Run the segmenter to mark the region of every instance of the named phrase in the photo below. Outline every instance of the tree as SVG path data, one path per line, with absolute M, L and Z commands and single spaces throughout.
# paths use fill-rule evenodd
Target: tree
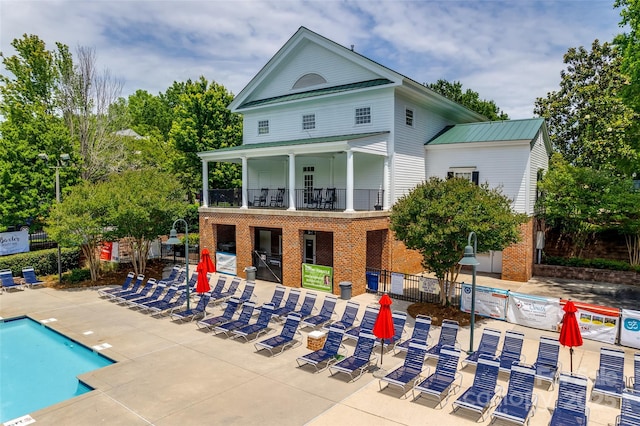
M 169 174 L 150 169 L 138 171 L 129 171 L 116 175 L 111 176 L 104 184 L 110 195 L 109 208 L 107 214 L 109 223 L 111 227 L 110 238 L 120 239 L 124 238 L 129 239 L 133 255 L 133 267 L 136 274 L 144 273 L 151 242 L 160 236 L 167 233 L 175 219 L 183 216 L 186 211 L 186 204 L 184 200 L 184 190 L 177 181 Z
M 98 281 L 100 269 L 99 247 L 104 238 L 104 229 L 108 225 L 107 213 L 111 195 L 107 191 L 108 187 L 104 185 L 97 185 L 86 181 L 69 189 L 62 202 L 53 206 L 45 229 L 48 234 L 63 247 L 80 247 L 89 267 L 92 281 Z
M 458 81 L 451 83 L 440 78 L 436 83 L 428 84 L 424 84 L 429 88 L 442 95 L 486 117 L 491 120 L 509 120 L 508 115 L 497 106 L 494 101 L 480 99 L 479 93 L 468 89 L 463 92 L 462 88 L 462 84 Z
M 437 177 L 432 177 L 398 200 L 392 209 L 390 220 L 392 232 L 410 249 L 418 250 L 423 258 L 423 266 L 437 276 L 441 290 L 441 300 L 444 305 L 450 300 L 446 290 L 448 283 L 454 283 L 457 277 L 458 261 L 462 258 L 468 235 L 472 231 L 476 232 L 478 239 L 478 251 L 501 250 L 519 240 L 519 225 L 526 220 L 526 215 L 513 213 L 510 201 L 497 189 L 489 189 L 487 184 L 477 185 L 463 178 L 454 178 L 443 180 Z M 454 286 L 448 285 L 450 294 Z
M 210 84 L 202 76 L 197 82 L 189 80 L 185 83 L 175 83 L 167 92 L 166 98 L 173 107 L 173 122 L 169 136 L 171 143 L 178 153 L 173 160 L 172 173 L 186 188 L 190 201 L 201 191 L 202 163 L 197 154 L 198 152 L 241 145 L 242 139 L 242 122 L 239 115 L 231 113 L 227 107 L 234 97 L 224 87 L 214 82 Z M 209 169 L 211 187 L 227 188 L 240 183 L 240 170 L 236 165 L 225 163 L 218 163 Z
M 72 62 L 71 55 L 68 55 L 61 70 L 60 93 L 60 101 L 65 121 L 71 136 L 79 145 L 79 154 L 82 161 L 81 175 L 83 179 L 94 181 L 105 179 L 108 174 L 126 169 L 125 154 L 123 147 L 115 133 L 121 118 L 112 114 L 121 110 L 109 107 L 117 101 L 123 86 L 123 82 L 112 76 L 108 69 L 100 73 L 96 70 L 96 56 L 94 48 L 78 47 L 76 64 Z
M 25 34 L 22 38 L 13 40 L 12 45 L 17 52 L 14 56 L 0 54 L 5 68 L 11 75 L 0 75 L 0 113 L 3 118 L 0 122 L 0 227 L 12 226 L 30 223 L 37 225 L 47 213 L 51 202 L 55 199 L 54 181 L 54 170 L 49 168 L 47 164 L 38 160 L 38 154 L 45 153 L 51 158 L 58 158 L 61 153 L 73 154 L 70 136 L 58 114 L 57 99 L 57 88 L 60 68 L 67 54 L 66 48 L 60 44 L 55 52 L 47 50 L 45 43 L 36 36 Z M 75 168 L 63 168 L 60 172 L 62 187 L 76 183 Z
M 621 66 L 621 70 L 629 79 L 629 84 L 625 85 L 621 93 L 627 104 L 638 113 L 640 113 L 640 2 L 637 0 L 617 0 L 613 3 L 615 8 L 621 8 L 620 12 L 621 20 L 619 24 L 622 27 L 628 26 L 629 31 L 618 35 L 614 38 L 614 43 L 619 50 L 622 57 Z
M 631 265 L 640 265 L 640 190 L 634 188 L 632 179 L 616 176 L 612 176 L 611 181 L 603 195 L 603 206 L 607 220 L 607 225 L 610 229 L 614 229 L 624 236 Z
M 536 102 L 535 113 L 547 119 L 551 140 L 555 151 L 559 152 L 572 166 L 613 169 L 630 176 L 638 162 L 638 142 L 631 131 L 632 122 L 638 119 L 637 114 L 623 102 L 618 95 L 628 82 L 620 71 L 621 58 L 609 43 L 601 44 L 595 39 L 589 52 L 583 47 L 569 49 L 563 59 L 568 68 L 561 72 L 560 90 L 548 93 L 546 98 L 538 98 Z

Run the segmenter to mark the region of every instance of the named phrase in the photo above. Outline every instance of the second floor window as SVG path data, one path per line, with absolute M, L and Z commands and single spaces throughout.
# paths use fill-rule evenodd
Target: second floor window
M 261 135 L 265 134 L 269 134 L 269 121 L 267 120 L 262 120 L 258 121 L 258 134 Z
M 302 116 L 302 129 L 305 130 L 312 130 L 316 128 L 315 115 L 316 114 L 307 114 Z
M 370 107 L 363 107 L 361 108 L 356 108 L 355 113 L 355 123 L 356 125 L 367 124 L 371 123 L 371 111 Z
M 413 127 L 414 119 L 414 111 L 411 109 L 406 109 L 405 112 L 405 122 L 407 126 Z

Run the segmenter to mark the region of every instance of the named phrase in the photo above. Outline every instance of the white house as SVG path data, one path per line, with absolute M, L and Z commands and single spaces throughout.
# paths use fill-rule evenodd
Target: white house
M 244 134 L 242 146 L 199 153 L 203 166 L 203 194 L 200 212 L 201 245 L 218 251 L 218 262 L 231 273 L 240 273 L 248 266 L 256 266 L 259 279 L 282 281 L 285 285 L 321 288 L 329 275 L 328 291 L 338 292 L 338 282 L 351 281 L 355 295 L 364 291 L 366 267 L 411 272 L 421 271 L 420 256 L 395 240 L 388 227 L 389 209 L 397 199 L 430 176 L 460 175 L 501 188 L 513 201 L 514 210 L 532 215 L 539 172 L 546 169 L 550 144 L 543 119 L 490 122 L 484 117 L 434 92 L 423 85 L 305 28 L 301 27 L 237 96 L 229 107 L 232 111 L 243 115 Z M 530 277 L 533 260 L 532 221 L 523 230 L 523 242 L 503 254 L 500 270 L 505 278 L 525 280 Z M 208 166 L 209 162 L 236 162 L 242 165 L 242 187 L 234 191 L 211 189 L 208 184 Z M 494 258 L 485 269 L 496 269 Z

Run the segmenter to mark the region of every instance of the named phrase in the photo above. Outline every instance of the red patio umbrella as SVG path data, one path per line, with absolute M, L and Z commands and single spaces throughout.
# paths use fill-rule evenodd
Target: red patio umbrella
M 201 254 L 201 258 L 200 262 L 203 263 L 205 270 L 204 269 L 205 274 L 211 272 L 211 273 L 216 272 L 216 268 L 211 258 L 209 251 L 206 248 L 202 250 Z
M 384 347 L 384 339 L 389 339 L 393 337 L 395 333 L 395 330 L 390 306 L 392 302 L 391 298 L 386 293 L 379 299 L 380 309 L 373 328 L 373 334 L 377 337 L 381 339 L 381 360 L 380 364 L 382 367 L 382 362 Z
M 573 372 L 573 367 L 572 360 L 574 347 L 582 346 L 583 342 L 579 325 L 575 313 L 578 311 L 573 302 L 569 300 L 563 308 L 565 312 L 563 316 L 561 329 L 559 338 L 559 342 L 564 346 L 570 346 L 570 371 Z
M 201 294 L 210 291 L 210 287 L 208 278 L 207 273 L 204 269 L 203 261 L 199 262 L 196 270 L 198 274 L 197 279 L 196 292 Z

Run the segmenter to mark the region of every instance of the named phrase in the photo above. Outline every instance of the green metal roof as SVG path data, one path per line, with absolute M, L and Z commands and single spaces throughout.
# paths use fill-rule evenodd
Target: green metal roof
M 333 142 L 351 140 L 349 141 L 370 137 L 390 133 L 387 131 L 381 132 L 362 133 L 345 135 L 309 138 L 284 141 L 270 142 L 241 145 L 232 147 L 217 149 L 211 152 L 228 152 L 252 149 L 261 149 L 265 148 L 286 146 Z
M 533 118 L 531 119 L 496 121 L 461 124 L 447 127 L 433 138 L 425 144 L 430 145 L 441 145 L 463 143 L 518 140 L 526 140 L 530 141 L 534 139 L 544 124 L 544 118 Z
M 285 95 L 269 98 L 246 102 L 242 104 L 237 108 L 238 110 L 251 107 L 271 104 L 281 102 L 295 100 L 312 97 L 336 93 L 358 89 L 378 86 L 392 83 L 392 81 L 385 78 L 377 79 L 359 82 L 324 88 L 308 91 Z

